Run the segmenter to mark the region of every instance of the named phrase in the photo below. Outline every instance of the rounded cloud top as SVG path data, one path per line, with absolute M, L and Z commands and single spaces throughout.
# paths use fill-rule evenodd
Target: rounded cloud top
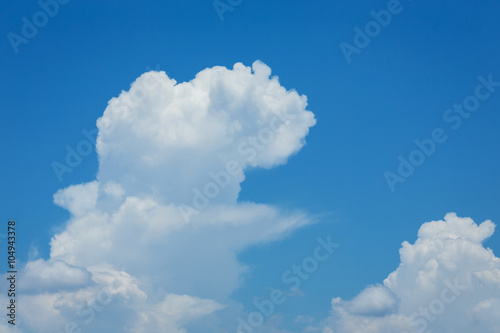
M 469 239 L 474 242 L 480 243 L 491 236 L 494 232 L 495 226 L 492 221 L 488 220 L 478 225 L 470 218 L 463 218 L 457 217 L 456 213 L 447 213 L 443 221 L 436 221 L 424 223 L 419 230 L 418 235 L 420 239 L 438 238 L 443 239 L 449 238 L 454 239 L 462 238 Z
M 241 167 L 241 175 L 236 177 L 227 190 L 227 195 L 220 198 L 224 201 L 235 201 L 239 191 L 239 185 L 244 179 L 243 171 L 247 166 L 269 168 L 286 162 L 288 157 L 302 148 L 306 134 L 315 123 L 314 113 L 306 110 L 307 98 L 293 90 L 288 90 L 281 86 L 277 77 L 271 77 L 271 68 L 257 60 L 251 68 L 237 62 L 232 69 L 218 66 L 201 71 L 189 82 L 178 83 L 163 72 L 153 71 L 141 75 L 131 86 L 130 91 L 123 91 L 118 97 L 111 100 L 103 115 L 98 121 L 99 134 L 97 144 L 99 159 L 99 181 L 114 181 L 123 185 L 125 191 L 152 193 L 157 192 L 169 201 L 177 197 L 190 194 L 192 188 L 206 179 L 208 171 L 216 172 L 231 160 L 237 161 Z

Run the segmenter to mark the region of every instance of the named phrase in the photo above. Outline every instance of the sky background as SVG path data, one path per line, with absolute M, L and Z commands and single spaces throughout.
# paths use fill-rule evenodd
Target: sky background
M 308 96 L 308 109 L 316 115 L 317 123 L 306 138 L 307 145 L 285 164 L 269 170 L 259 169 L 247 171 L 238 200 L 269 204 L 288 209 L 300 209 L 317 218 L 317 223 L 300 229 L 280 241 L 251 247 L 239 254 L 239 259 L 252 270 L 231 297 L 251 309 L 253 297 L 268 296 L 270 288 L 280 288 L 283 271 L 310 254 L 318 236 L 330 235 L 341 246 L 332 258 L 301 286 L 303 294 L 286 302 L 279 310 L 288 328 L 293 327 L 293 320 L 298 314 L 327 317 L 333 295 L 349 300 L 367 285 L 381 282 L 400 262 L 398 251 L 403 241 L 415 242 L 421 223 L 442 219 L 448 211 L 481 222 L 489 218 L 497 224 L 500 220 L 500 194 L 499 153 L 500 89 L 480 105 L 479 109 L 454 132 L 442 119 L 444 111 L 474 92 L 480 75 L 500 81 L 500 3 L 496 1 L 402 1 L 403 12 L 392 17 L 392 22 L 348 63 L 339 46 L 342 41 L 353 45 L 354 27 L 362 27 L 371 20 L 370 11 L 387 8 L 387 1 L 244 1 L 220 19 L 210 0 L 124 2 L 120 1 L 73 1 L 61 6 L 58 14 L 15 53 L 7 37 L 8 32 L 20 34 L 23 16 L 30 17 L 41 9 L 36 2 L 1 1 L 0 6 L 0 92 L 2 115 L 0 126 L 1 163 L 0 220 L 16 219 L 18 223 L 18 257 L 24 264 L 31 256 L 48 258 L 50 237 L 64 229 L 70 213 L 53 203 L 53 194 L 64 187 L 93 180 L 97 174 L 98 158 L 94 152 L 60 182 L 50 165 L 55 161 L 64 162 L 67 145 L 74 148 L 83 139 L 82 130 L 93 130 L 111 98 L 128 89 L 134 80 L 149 69 L 160 69 L 179 82 L 190 81 L 200 70 L 219 65 L 231 68 L 237 61 L 249 66 L 257 59 L 266 63 L 283 86 Z M 407 157 L 416 147 L 413 140 L 429 138 L 431 131 L 438 127 L 445 129 L 449 137 L 406 181 L 391 191 L 383 176 L 386 171 L 396 172 L 399 154 Z M 498 234 L 485 242 L 497 255 L 500 251 L 500 239 Z

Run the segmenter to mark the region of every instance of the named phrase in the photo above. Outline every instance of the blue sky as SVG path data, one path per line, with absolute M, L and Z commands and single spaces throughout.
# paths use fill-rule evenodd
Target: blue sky
M 425 222 L 441 220 L 449 211 L 480 223 L 485 220 L 500 221 L 499 131 L 500 89 L 492 93 L 456 131 L 443 118 L 445 111 L 475 92 L 480 76 L 500 82 L 499 2 L 401 1 L 399 13 L 348 63 L 339 45 L 343 42 L 354 45 L 355 27 L 363 28 L 373 19 L 369 11 L 387 9 L 388 1 L 346 3 L 326 1 L 243 1 L 220 18 L 211 1 L 147 1 L 132 3 L 113 1 L 69 1 L 25 44 L 19 44 L 17 54 L 7 36 L 11 32 L 22 35 L 23 17 L 31 18 L 42 9 L 36 2 L 25 4 L 4 1 L 1 5 L 0 94 L 2 100 L 1 145 L 3 157 L 0 220 L 17 219 L 19 227 L 18 256 L 23 265 L 35 258 L 50 259 L 50 238 L 64 230 L 71 213 L 53 203 L 53 193 L 69 186 L 93 181 L 98 171 L 98 158 L 94 151 L 60 181 L 52 168 L 53 161 L 64 163 L 67 146 L 74 148 L 85 138 L 81 130 L 93 131 L 109 102 L 145 72 L 157 68 L 178 82 L 191 81 L 199 71 L 216 66 L 231 68 L 238 61 L 249 67 L 258 59 L 270 67 L 282 86 L 307 96 L 309 109 L 318 120 L 305 138 L 307 144 L 284 164 L 271 168 L 246 169 L 238 200 L 305 212 L 315 221 L 279 237 L 278 241 L 253 244 L 238 254 L 238 260 L 249 268 L 229 298 L 251 312 L 253 299 L 269 295 L 270 288 L 280 288 L 282 272 L 312 253 L 317 237 L 329 235 L 342 247 L 301 286 L 301 295 L 289 298 L 277 311 L 283 318 L 282 329 L 300 333 L 293 320 L 299 315 L 328 318 L 333 297 L 351 299 L 368 285 L 380 283 L 400 264 L 399 250 L 403 241 L 416 242 L 418 229 Z M 428 139 L 435 128 L 442 128 L 448 137 L 403 183 L 398 183 L 392 192 L 383 173 L 397 172 L 399 155 L 407 158 L 417 147 L 413 141 Z M 499 254 L 500 239 L 497 233 L 482 244 Z

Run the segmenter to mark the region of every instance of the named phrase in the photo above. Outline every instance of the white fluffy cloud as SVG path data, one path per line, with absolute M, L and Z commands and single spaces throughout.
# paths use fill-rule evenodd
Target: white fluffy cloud
M 324 333 L 371 332 L 375 333 L 398 332 L 471 332 L 490 333 L 497 332 L 500 325 L 500 261 L 489 248 L 485 248 L 481 243 L 493 234 L 495 225 L 489 220 L 477 225 L 471 218 L 461 218 L 451 212 L 441 221 L 434 221 L 423 224 L 419 231 L 417 241 L 413 244 L 404 241 L 400 252 L 401 262 L 398 268 L 385 279 L 383 285 L 369 286 L 351 301 L 334 298 L 332 302 L 332 315 L 321 328 Z
M 240 189 L 240 184 L 244 179 L 243 170 L 249 166 L 268 168 L 286 162 L 287 158 L 302 147 L 309 128 L 315 124 L 314 114 L 306 110 L 307 99 L 293 91 L 289 91 L 280 85 L 277 77 L 270 77 L 271 69 L 257 60 L 251 68 L 237 62 L 232 70 L 223 67 L 216 67 L 203 70 L 190 82 L 178 83 L 163 72 L 148 72 L 139 77 L 128 92 L 124 92 L 117 98 L 111 100 L 102 117 L 98 120 L 99 134 L 97 146 L 100 161 L 98 178 L 102 184 L 113 181 L 121 185 L 127 194 L 154 193 L 166 203 L 192 203 L 193 188 L 200 187 L 211 179 L 208 173 L 224 170 L 227 162 L 233 160 L 239 163 L 242 170 L 231 178 L 230 182 L 214 201 L 221 203 L 235 203 Z
M 47 332 L 62 331 L 74 327 L 95 332 L 156 332 L 185 333 L 184 325 L 224 308 L 231 294 L 241 283 L 246 267 L 238 261 L 237 254 L 248 246 L 277 239 L 310 222 L 306 215 L 297 211 L 285 212 L 269 205 L 237 202 L 245 169 L 252 167 L 269 168 L 283 163 L 303 146 L 310 127 L 315 124 L 314 114 L 306 110 L 307 98 L 281 86 L 277 77 L 270 77 L 271 69 L 257 60 L 250 68 L 238 63 L 231 69 L 216 67 L 203 70 L 190 82 L 178 83 L 163 72 L 148 72 L 139 77 L 130 88 L 111 100 L 103 115 L 97 122 L 99 131 L 97 142 L 99 168 L 96 180 L 62 189 L 54 195 L 54 202 L 72 214 L 64 230 L 52 237 L 50 259 L 29 262 L 23 272 L 25 281 L 30 281 L 29 293 L 23 295 L 24 309 L 22 315 L 25 332 Z

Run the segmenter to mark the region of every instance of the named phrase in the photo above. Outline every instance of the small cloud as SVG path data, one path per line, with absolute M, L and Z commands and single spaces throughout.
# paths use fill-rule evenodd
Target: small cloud
M 72 290 L 88 286 L 92 281 L 90 272 L 83 268 L 70 265 L 61 260 L 47 261 L 40 259 L 28 262 L 21 274 L 20 279 L 20 288 L 27 292 L 44 291 L 51 291 Z

